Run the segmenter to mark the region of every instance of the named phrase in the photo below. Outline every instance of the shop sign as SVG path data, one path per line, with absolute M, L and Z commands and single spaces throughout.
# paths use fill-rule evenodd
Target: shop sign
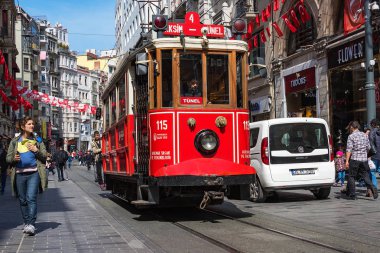
M 270 111 L 271 99 L 270 97 L 266 96 L 262 97 L 260 97 L 255 99 L 251 99 L 249 102 L 249 107 L 252 115 L 256 115 L 268 112 Z
M 315 80 L 315 67 L 312 67 L 289 75 L 284 77 L 286 92 L 286 94 L 291 93 L 303 91 L 308 89 L 315 88 L 316 85 Z
M 348 41 L 348 42 L 334 48 L 328 50 L 328 68 L 330 69 L 348 64 L 365 58 L 365 41 L 364 37 L 352 41 Z M 376 55 L 379 51 L 379 47 L 377 46 L 379 38 L 378 34 L 374 34 L 373 41 L 374 48 L 373 49 Z

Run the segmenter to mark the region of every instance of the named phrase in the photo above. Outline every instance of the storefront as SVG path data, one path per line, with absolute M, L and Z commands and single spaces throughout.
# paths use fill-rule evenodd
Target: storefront
M 367 128 L 366 92 L 365 88 L 366 82 L 366 73 L 365 69 L 362 65 L 365 55 L 365 46 L 363 34 L 360 38 L 346 38 L 346 42 L 342 42 L 330 45 L 328 51 L 328 63 L 330 91 L 330 124 L 331 132 L 337 137 L 339 130 L 343 133 L 345 140 L 346 134 L 345 128 L 351 120 L 358 120 L 363 129 Z M 377 62 L 373 68 L 375 78 L 376 92 L 376 114 L 380 116 L 379 70 Z M 378 58 L 378 43 L 374 43 L 374 52 L 375 58 Z
M 262 120 L 269 119 L 269 114 L 271 110 L 271 106 L 272 100 L 270 96 L 263 96 L 254 99 L 250 99 L 249 101 L 249 105 L 251 122 L 259 121 Z
M 318 99 L 316 87 L 316 69 L 313 65 L 311 61 L 307 62 L 283 71 L 283 77 L 287 107 L 287 117 L 317 117 L 319 114 L 317 109 Z

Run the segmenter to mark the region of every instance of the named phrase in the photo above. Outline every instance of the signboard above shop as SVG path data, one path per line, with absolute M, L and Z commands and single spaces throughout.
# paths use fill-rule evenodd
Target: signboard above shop
M 315 67 L 313 67 L 285 76 L 284 77 L 286 92 L 286 94 L 297 92 L 305 91 L 306 90 L 315 88 L 316 84 L 315 73 Z
M 364 37 L 362 37 L 354 40 L 350 40 L 345 43 L 330 49 L 329 49 L 327 53 L 328 57 L 328 68 L 330 69 L 342 66 L 360 60 L 364 61 L 365 53 L 365 41 Z M 373 42 L 374 48 L 374 54 L 377 54 L 379 51 L 378 43 L 379 37 L 377 34 L 374 34 Z
M 190 36 L 199 37 L 203 36 L 202 32 L 203 28 L 207 30 L 206 35 L 207 37 L 224 38 L 224 25 L 211 25 L 201 24 L 199 14 L 196 12 L 187 12 L 185 16 L 185 22 L 183 23 L 172 22 L 168 22 L 168 26 L 166 30 L 163 34 L 167 36 L 178 36 L 182 33 L 186 36 Z

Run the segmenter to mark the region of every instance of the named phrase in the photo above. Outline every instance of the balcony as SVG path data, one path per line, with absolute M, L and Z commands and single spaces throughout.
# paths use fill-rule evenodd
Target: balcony
M 45 35 L 40 35 L 40 43 L 46 43 L 47 41 L 47 39 Z
M 247 18 L 247 20 L 251 20 L 257 17 L 257 13 L 258 15 L 257 0 L 239 0 L 236 4 L 236 17 Z

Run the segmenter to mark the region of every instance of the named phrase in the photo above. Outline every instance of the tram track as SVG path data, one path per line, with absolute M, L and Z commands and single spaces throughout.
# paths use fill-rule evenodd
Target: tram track
M 354 251 L 351 251 L 340 248 L 327 244 L 313 240 L 303 237 L 286 232 L 271 228 L 262 226 L 263 225 L 255 224 L 256 223 L 241 220 L 228 215 L 207 209 L 198 209 L 204 212 L 206 212 L 225 218 L 235 221 L 239 223 L 258 228 L 278 234 L 294 239 L 298 240 L 315 245 L 328 249 L 338 252 L 345 253 L 354 253 Z
M 254 222 L 246 221 L 230 216 L 226 214 L 211 210 L 207 209 L 198 209 L 199 213 L 207 213 L 216 216 L 242 224 L 246 226 L 252 227 L 295 240 L 304 243 L 313 245 L 317 247 L 329 250 L 336 252 L 347 253 L 351 253 L 356 252 L 334 246 L 310 239 L 290 233 L 276 229 L 263 226 L 259 224 L 255 224 Z M 149 215 L 159 220 L 168 222 L 180 229 L 185 231 L 190 234 L 215 246 L 221 249 L 226 252 L 238 253 L 249 252 L 237 248 L 214 237 L 201 232 L 176 220 L 171 217 L 167 217 L 167 215 L 160 215 L 159 212 L 149 210 Z M 130 203 L 116 195 L 110 193 L 106 194 L 117 203 L 123 205 L 130 205 Z M 84 175 L 78 174 L 79 176 L 97 186 L 99 185 Z M 116 219 L 118 217 L 113 217 Z

